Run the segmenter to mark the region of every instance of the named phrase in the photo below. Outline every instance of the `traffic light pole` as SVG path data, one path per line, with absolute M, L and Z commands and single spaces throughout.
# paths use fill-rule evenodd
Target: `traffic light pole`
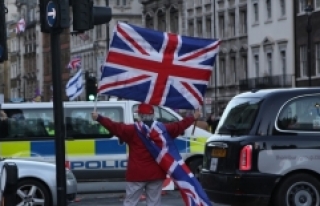
M 51 44 L 52 66 L 52 71 L 53 93 L 53 98 L 54 118 L 55 140 L 56 167 L 56 172 L 57 194 L 57 205 L 62 206 L 67 206 L 66 187 L 66 182 L 65 159 L 65 145 L 64 122 L 64 117 L 63 106 L 62 91 L 63 91 L 61 83 L 62 82 L 62 78 L 60 58 L 60 37 L 61 29 L 52 29 L 51 34 Z

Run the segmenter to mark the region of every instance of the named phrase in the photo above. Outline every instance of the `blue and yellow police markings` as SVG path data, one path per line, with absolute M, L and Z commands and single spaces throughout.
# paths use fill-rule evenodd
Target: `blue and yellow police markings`
M 104 155 L 125 154 L 128 152 L 125 144 L 119 144 L 118 138 L 114 138 L 110 139 L 102 139 L 94 140 L 88 139 L 80 140 L 66 141 L 66 155 L 70 157 L 75 156 L 87 156 Z M 37 157 L 35 156 L 43 157 L 54 156 L 55 154 L 54 140 L 46 140 L 42 141 L 23 141 L 1 142 L 0 145 L 0 153 L 1 157 Z
M 66 155 L 71 156 L 90 156 L 101 155 L 124 154 L 128 154 L 128 147 L 124 144 L 120 144 L 117 138 L 113 138 L 111 139 L 100 139 L 96 140 L 90 139 L 66 141 Z M 0 153 L 1 157 L 32 157 L 39 156 L 43 157 L 48 156 L 55 156 L 54 140 L 45 140 L 43 141 L 16 141 L 0 142 Z M 207 138 L 197 137 L 199 138 L 191 139 L 179 138 L 174 141 L 180 153 L 202 153 L 204 148 L 205 142 Z

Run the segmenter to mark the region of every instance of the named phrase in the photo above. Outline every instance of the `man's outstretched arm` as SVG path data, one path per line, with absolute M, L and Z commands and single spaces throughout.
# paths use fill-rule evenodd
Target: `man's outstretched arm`
M 175 138 L 182 134 L 182 133 L 196 121 L 198 120 L 201 115 L 199 108 L 198 110 L 195 110 L 194 115 L 190 117 L 187 117 L 180 121 L 173 123 L 165 124 L 167 130 L 169 134 L 172 138 Z

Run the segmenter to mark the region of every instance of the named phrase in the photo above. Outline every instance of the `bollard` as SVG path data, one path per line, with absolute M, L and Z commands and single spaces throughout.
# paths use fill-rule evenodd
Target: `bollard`
M 1 183 L 0 181 L 2 198 L 1 202 L 1 206 L 16 206 L 16 196 L 18 184 L 18 169 L 16 164 L 11 162 L 5 162 L 1 171 Z

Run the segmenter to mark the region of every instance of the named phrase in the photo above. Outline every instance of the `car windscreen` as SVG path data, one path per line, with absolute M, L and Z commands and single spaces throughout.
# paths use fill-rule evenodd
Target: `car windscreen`
M 239 97 L 231 100 L 226 107 L 217 127 L 216 133 L 221 134 L 227 134 L 244 135 L 248 133 L 252 126 L 254 122 L 260 106 L 261 98 L 249 98 Z

